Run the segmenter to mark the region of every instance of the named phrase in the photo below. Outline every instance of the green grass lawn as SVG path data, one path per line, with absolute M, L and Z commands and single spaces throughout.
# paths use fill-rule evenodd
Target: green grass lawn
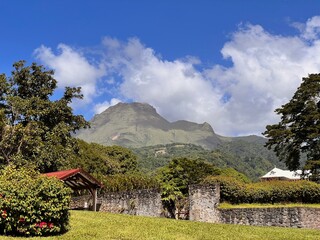
M 43 238 L 49 240 L 55 239 L 60 240 L 83 240 L 106 239 L 114 240 L 118 239 L 123 240 L 142 240 L 146 239 L 163 240 L 188 240 L 195 239 L 204 240 L 208 239 L 221 240 L 237 240 L 241 239 L 250 240 L 276 240 L 274 239 L 303 240 L 320 239 L 320 230 L 300 229 L 273 227 L 257 227 L 234 225 L 205 223 L 159 218 L 143 217 L 114 214 L 100 212 L 76 211 L 71 211 L 71 230 L 63 235 Z M 17 238 L 0 236 L 0 239 L 8 240 L 17 239 L 40 239 L 39 237 L 35 238 Z

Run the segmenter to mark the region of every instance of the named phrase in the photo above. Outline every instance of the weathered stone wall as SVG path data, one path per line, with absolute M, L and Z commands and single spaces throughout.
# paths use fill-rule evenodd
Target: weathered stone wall
M 220 198 L 220 185 L 193 185 L 189 187 L 189 213 L 184 214 L 189 215 L 189 219 L 195 221 L 235 224 L 262 226 L 272 226 L 320 229 L 320 208 L 304 208 L 300 207 L 294 208 L 249 208 L 227 209 L 218 209 Z M 116 213 L 121 213 L 135 215 L 161 217 L 164 212 L 159 191 L 157 190 L 140 190 L 128 192 L 110 193 L 99 196 L 97 210 L 102 211 Z M 72 198 L 71 209 L 83 209 L 86 203 L 91 210 L 92 205 L 92 197 L 89 195 Z
M 189 219 L 194 221 L 211 222 L 215 223 L 220 221 L 220 217 L 219 210 L 217 209 L 220 199 L 220 187 L 217 183 L 217 185 L 193 185 L 189 186 Z
M 248 208 L 244 209 L 220 209 L 221 216 L 220 220 L 222 223 L 239 224 L 245 225 L 268 226 L 296 227 L 300 227 L 299 209 L 293 208 Z
M 311 228 L 320 229 L 320 209 L 318 208 L 301 208 L 301 214 L 300 212 L 301 220 L 301 227 L 306 228 Z
M 315 228 L 320 229 L 320 209 L 316 208 L 305 208 L 301 207 L 291 208 L 249 208 L 227 209 L 221 209 L 217 208 L 220 200 L 220 190 L 219 185 L 194 185 L 189 187 L 190 220 L 197 221 L 220 223 L 237 224 L 259 226 L 274 226 L 285 227 L 308 228 Z
M 137 191 L 110 193 L 98 196 L 97 211 L 101 211 L 115 213 L 121 213 L 133 215 L 149 216 L 153 216 L 160 217 L 163 211 L 160 192 L 157 190 L 137 190 Z M 86 209 L 85 206 L 89 209 L 92 209 L 92 195 L 84 195 L 77 197 L 72 197 L 70 209 Z
M 138 191 L 111 193 L 105 194 L 98 199 L 101 204 L 99 210 L 100 211 L 110 212 L 115 213 L 121 213 L 133 215 L 150 216 L 160 217 L 162 213 L 163 209 L 162 207 L 161 196 L 158 190 L 138 190 Z
M 302 208 L 265 208 L 225 209 L 220 209 L 220 223 L 239 224 L 245 225 L 266 226 L 293 227 L 300 228 L 320 228 L 320 209 L 312 208 Z
M 81 195 L 83 196 L 72 197 L 70 205 L 70 209 L 91 209 L 92 207 L 93 202 L 92 197 L 91 195 Z

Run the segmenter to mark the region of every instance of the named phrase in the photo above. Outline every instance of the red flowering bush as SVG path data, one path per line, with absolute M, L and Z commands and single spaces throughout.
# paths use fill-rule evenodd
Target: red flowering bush
M 69 222 L 69 207 L 71 190 L 65 186 L 60 180 L 43 176 L 31 169 L 21 168 L 17 169 L 11 166 L 7 166 L 0 174 L 0 234 L 22 236 L 31 236 L 52 235 L 62 233 L 68 230 Z

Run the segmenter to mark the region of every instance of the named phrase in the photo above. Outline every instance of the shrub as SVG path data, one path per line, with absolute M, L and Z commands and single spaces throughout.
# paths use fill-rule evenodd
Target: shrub
M 159 184 L 156 179 L 141 173 L 127 173 L 125 174 L 118 174 L 105 176 L 101 177 L 104 187 L 102 190 L 104 192 L 111 192 L 128 191 L 140 189 L 144 189 L 159 188 Z
M 220 187 L 221 201 L 228 202 L 233 204 L 244 203 L 320 203 L 320 185 L 316 183 L 308 181 L 303 180 L 299 181 L 270 181 L 246 184 L 234 178 L 221 176 L 215 177 L 210 176 L 205 179 L 202 183 L 209 184 L 219 183 Z
M 220 185 L 220 197 L 221 201 L 224 201 L 232 203 L 241 203 L 246 197 L 245 184 L 242 182 L 232 177 L 224 176 L 209 176 L 204 179 L 202 183 L 207 184 L 214 184 L 219 183 Z
M 308 181 L 302 180 L 300 181 L 277 181 L 263 182 L 248 184 L 247 188 L 255 190 L 251 192 L 250 202 L 265 203 L 283 203 L 287 202 L 294 203 L 320 203 L 320 185 L 316 183 Z
M 218 175 L 224 176 L 231 177 L 236 179 L 240 181 L 241 182 L 246 183 L 250 183 L 251 181 L 245 174 L 241 173 L 236 170 L 232 168 L 223 168 L 225 169 L 221 169 L 221 173 Z
M 68 212 L 70 200 L 71 189 L 64 186 L 63 182 L 55 178 L 49 178 L 41 175 L 37 172 L 28 168 L 21 168 L 17 169 L 11 165 L 2 170 L 0 177 L 0 233 L 8 235 L 29 236 L 52 235 L 67 231 L 69 222 L 69 214 Z

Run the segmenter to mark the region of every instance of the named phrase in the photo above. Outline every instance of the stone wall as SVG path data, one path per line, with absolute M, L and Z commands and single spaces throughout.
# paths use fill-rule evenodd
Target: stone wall
M 301 214 L 300 212 L 301 222 L 301 227 L 304 228 L 311 228 L 320 229 L 320 209 L 318 208 L 301 208 Z
M 135 191 L 122 192 L 114 193 L 110 193 L 98 196 L 97 207 L 97 211 L 101 211 L 115 213 L 121 213 L 133 215 L 150 216 L 160 217 L 163 211 L 160 192 L 157 190 L 139 190 Z M 88 209 L 92 209 L 92 195 L 85 195 L 78 197 L 73 197 L 70 206 L 71 209 L 86 209 L 84 206 L 86 205 Z
M 206 222 L 220 223 L 237 224 L 259 226 L 274 226 L 285 227 L 308 228 L 315 228 L 320 229 L 320 208 L 305 208 L 301 207 L 291 208 L 249 208 L 227 209 L 219 209 L 218 206 L 220 199 L 220 190 L 219 185 L 214 186 L 206 185 L 208 186 L 197 185 L 189 186 L 190 216 L 190 220 Z
M 136 191 L 127 192 L 111 193 L 105 194 L 100 197 L 101 201 L 101 205 L 99 211 L 102 211 L 116 213 L 121 213 L 133 215 L 150 216 L 160 217 L 162 213 L 163 209 L 162 207 L 161 196 L 158 190 L 138 190 Z
M 217 209 L 220 199 L 220 185 L 193 185 L 189 186 L 189 219 L 194 221 L 213 222 L 220 222 L 219 214 L 219 210 Z
M 245 225 L 264 226 L 294 227 L 299 228 L 320 228 L 320 209 L 314 208 L 304 208 L 299 207 L 295 208 L 258 208 L 220 209 L 220 223 L 239 224 Z
M 75 209 L 73 210 L 80 209 L 78 210 L 87 209 L 92 209 L 93 202 L 92 197 L 91 195 L 81 195 L 83 196 L 72 197 L 70 205 L 70 209 Z
M 190 220 L 206 222 L 219 223 L 237 224 L 259 226 L 272 226 L 320 229 L 320 208 L 304 208 L 300 207 L 294 208 L 249 208 L 227 209 L 218 209 L 220 198 L 220 185 L 193 185 L 189 187 L 189 198 L 188 209 L 189 213 L 185 213 Z M 107 212 L 146 216 L 152 216 L 157 217 L 164 216 L 164 212 L 160 194 L 158 190 L 140 190 L 128 192 L 110 193 L 99 196 L 97 210 Z M 89 194 L 85 196 L 77 197 L 72 199 L 71 209 L 83 209 L 86 201 L 88 207 L 92 209 L 92 198 Z

